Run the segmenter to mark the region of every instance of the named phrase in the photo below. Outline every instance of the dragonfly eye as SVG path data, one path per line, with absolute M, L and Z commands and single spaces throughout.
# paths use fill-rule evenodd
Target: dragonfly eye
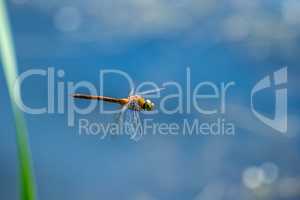
M 146 100 L 144 104 L 144 109 L 148 111 L 150 111 L 154 110 L 154 102 L 153 104 L 150 100 Z

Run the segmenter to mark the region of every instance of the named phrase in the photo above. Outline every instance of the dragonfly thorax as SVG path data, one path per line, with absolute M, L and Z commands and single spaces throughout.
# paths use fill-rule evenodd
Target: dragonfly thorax
M 141 111 L 142 109 L 138 102 L 134 100 L 133 100 L 129 102 L 128 105 L 128 109 L 136 111 Z
M 139 96 L 130 96 L 129 99 L 128 109 L 139 111 L 143 110 L 150 111 L 154 110 L 154 106 L 155 106 L 153 102 L 150 101 L 152 100 L 147 99 L 146 101 L 143 97 Z

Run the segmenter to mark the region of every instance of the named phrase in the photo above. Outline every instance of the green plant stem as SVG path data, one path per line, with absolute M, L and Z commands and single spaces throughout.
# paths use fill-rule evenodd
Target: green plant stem
M 26 123 L 22 112 L 17 105 L 20 101 L 20 90 L 19 84 L 20 83 L 16 82 L 17 76 L 17 64 L 15 52 L 13 43 L 12 36 L 10 29 L 8 17 L 4 0 L 0 0 L 0 49 L 1 61 L 8 88 L 10 99 L 15 121 L 16 135 L 19 162 L 20 166 L 20 173 L 21 193 L 20 198 L 23 200 L 36 200 L 35 183 L 32 169 L 31 160 L 31 155 L 28 140 Z

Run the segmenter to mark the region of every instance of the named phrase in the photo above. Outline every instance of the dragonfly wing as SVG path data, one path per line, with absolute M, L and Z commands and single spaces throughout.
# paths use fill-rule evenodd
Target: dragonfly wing
M 128 105 L 130 104 L 125 104 L 127 105 L 124 105 L 116 115 L 116 121 L 119 125 L 123 125 L 124 121 L 124 117 L 125 113 L 128 108 Z
M 116 118 L 117 122 L 121 128 L 121 130 L 124 132 L 122 133 L 123 135 L 125 131 L 125 134 L 130 136 L 130 139 L 137 141 L 141 139 L 143 135 L 143 125 L 139 114 L 140 114 L 138 110 L 134 110 L 128 109 L 129 104 L 128 104 L 124 106 L 123 106 L 119 113 L 117 113 Z
M 135 95 L 134 94 L 134 88 L 132 88 L 129 94 L 129 96 Z
M 140 118 L 140 114 L 139 111 L 132 111 L 133 113 L 133 125 L 134 131 L 132 135 L 131 134 L 131 139 L 135 140 L 136 141 L 140 140 L 143 136 L 144 134 L 143 130 L 143 126 L 142 122 Z
M 143 135 L 143 128 L 142 123 L 139 116 L 139 111 L 127 109 L 126 110 L 123 114 L 123 123 L 121 124 L 124 132 L 127 135 L 132 139 L 135 141 L 136 141 L 140 140 Z
M 166 88 L 158 88 L 156 89 L 150 90 L 139 93 L 137 94 L 140 95 L 147 95 L 159 92 L 165 89 Z

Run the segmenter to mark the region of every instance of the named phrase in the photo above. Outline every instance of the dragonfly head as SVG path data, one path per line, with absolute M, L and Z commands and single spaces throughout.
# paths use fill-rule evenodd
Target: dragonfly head
M 154 103 L 150 100 L 148 99 L 146 100 L 145 101 L 145 102 L 143 106 L 143 109 L 149 111 L 153 111 L 155 107 Z

